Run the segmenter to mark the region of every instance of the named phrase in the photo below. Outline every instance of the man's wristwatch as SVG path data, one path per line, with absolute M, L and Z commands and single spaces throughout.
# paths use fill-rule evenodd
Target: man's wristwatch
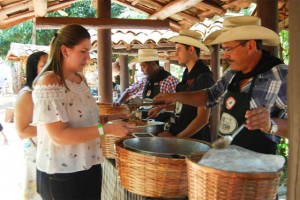
M 274 120 L 271 119 L 271 126 L 269 131 L 267 132 L 270 134 L 276 134 L 278 130 L 278 127 Z

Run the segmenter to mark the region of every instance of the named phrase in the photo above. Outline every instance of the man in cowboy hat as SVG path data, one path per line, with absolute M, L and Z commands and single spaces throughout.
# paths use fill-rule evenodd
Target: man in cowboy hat
M 178 36 L 170 38 L 169 41 L 176 43 L 176 56 L 179 64 L 186 67 L 184 72 L 182 81 L 176 86 L 176 92 L 188 92 L 195 91 L 211 87 L 214 83 L 212 73 L 208 67 L 199 59 L 200 54 L 200 50 L 202 50 L 208 54 L 210 50 L 201 42 L 202 38 L 201 34 L 190 30 L 181 30 Z M 203 107 L 196 107 L 180 103 L 176 103 L 175 111 L 168 122 L 165 127 L 165 131 L 159 134 L 159 136 L 189 137 L 205 141 L 211 142 L 211 138 L 210 129 L 208 123 L 210 110 Z M 149 116 L 152 117 L 157 115 L 161 111 L 162 107 L 155 107 L 149 111 Z M 174 107 L 168 106 L 166 109 L 174 111 Z
M 176 86 L 179 82 L 177 78 L 173 76 L 163 68 L 159 66 L 159 60 L 163 60 L 158 56 L 158 53 L 156 49 L 138 49 L 138 57 L 131 62 L 140 63 L 142 71 L 146 76 L 145 78 L 135 83 L 125 90 L 121 96 L 114 104 L 119 105 L 129 99 L 136 96 L 144 98 L 148 98 L 152 99 L 160 93 L 175 93 Z M 167 121 L 171 115 L 168 113 L 163 113 L 154 119 L 160 121 Z M 149 109 L 145 109 L 142 113 L 142 117 L 146 119 Z
M 286 92 L 287 76 L 287 66 L 280 60 L 269 53 L 261 49 L 262 44 L 270 46 L 276 46 L 280 43 L 279 36 L 274 32 L 260 25 L 260 18 L 251 16 L 225 18 L 222 30 L 214 34 L 215 38 L 211 36 L 208 37 L 209 44 L 221 44 L 224 53 L 223 59 L 228 62 L 230 66 L 216 84 L 210 88 L 191 93 L 177 93 L 173 95 L 161 95 L 156 97 L 157 100 L 162 100 L 172 102 L 176 101 L 195 106 L 211 107 L 223 100 L 219 133 L 220 136 L 231 135 L 240 125 L 245 124 L 245 128 L 236 136 L 231 143 L 260 153 L 275 154 L 279 140 L 279 136 L 287 136 L 287 96 Z

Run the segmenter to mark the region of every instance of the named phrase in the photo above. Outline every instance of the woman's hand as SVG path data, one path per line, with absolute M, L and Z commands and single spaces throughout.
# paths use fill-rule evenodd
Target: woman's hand
M 125 122 L 119 121 L 121 122 L 108 123 L 103 126 L 104 132 L 105 134 L 109 134 L 120 137 L 124 137 L 130 134 L 130 128 L 134 127 L 134 125 Z

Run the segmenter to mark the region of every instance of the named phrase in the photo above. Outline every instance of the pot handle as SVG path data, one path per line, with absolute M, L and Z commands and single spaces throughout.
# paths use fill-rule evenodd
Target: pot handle
M 150 133 L 132 133 L 131 135 L 136 138 L 141 137 L 154 137 L 156 136 Z

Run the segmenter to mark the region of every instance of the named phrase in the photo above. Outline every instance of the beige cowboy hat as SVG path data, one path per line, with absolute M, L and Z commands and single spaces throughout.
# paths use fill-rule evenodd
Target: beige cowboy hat
M 232 17 L 224 19 L 222 29 L 212 33 L 204 40 L 204 44 L 208 45 L 217 44 L 238 40 L 248 40 L 252 39 L 257 40 L 263 40 L 263 45 L 272 46 L 277 46 L 280 42 L 279 35 L 275 32 L 267 28 L 261 26 L 261 21 L 259 17 L 251 16 L 239 16 L 237 17 Z
M 155 49 L 139 49 L 138 52 L 138 54 L 137 58 L 134 59 L 130 61 L 130 64 L 136 63 L 147 62 L 153 61 L 157 61 L 161 60 L 162 61 L 166 61 L 158 56 L 158 51 Z
M 179 43 L 187 45 L 189 45 L 200 48 L 202 50 L 207 53 L 210 53 L 209 49 L 201 42 L 202 40 L 202 35 L 199 33 L 195 31 L 189 30 L 181 30 L 180 32 L 179 30 L 179 34 L 180 35 L 169 38 L 169 40 L 170 42 Z

